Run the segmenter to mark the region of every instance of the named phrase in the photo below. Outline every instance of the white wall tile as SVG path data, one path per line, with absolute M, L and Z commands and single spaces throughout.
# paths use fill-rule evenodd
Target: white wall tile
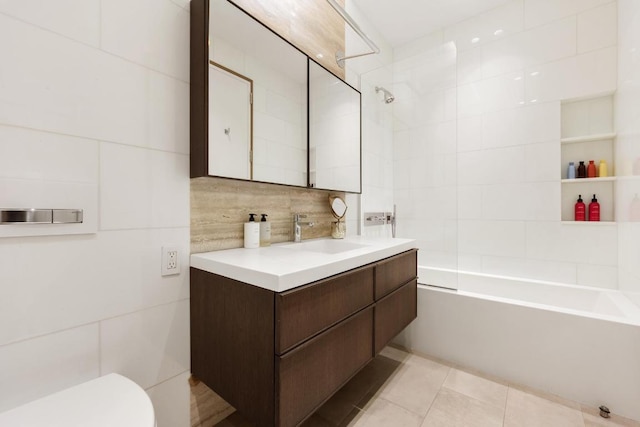
M 37 237 L 13 239 L 10 244 L 0 244 L 0 258 L 12 261 L 3 264 L 2 283 L 20 283 L 24 285 L 0 287 L 0 301 L 13 301 L 1 310 L 2 324 L 12 326 L 0 328 L 0 344 L 28 338 L 161 304 L 188 298 L 189 292 L 188 267 L 190 238 L 188 228 L 103 232 L 91 236 Z M 161 277 L 161 245 L 178 245 L 182 271 L 180 275 Z M 38 316 L 25 316 L 26 307 L 29 313 L 38 313 Z M 33 259 L 38 259 L 38 268 L 33 268 Z
M 572 284 L 576 284 L 576 265 L 572 263 L 563 263 L 559 262 L 535 260 L 523 258 L 482 256 L 482 267 L 481 271 L 488 274 L 504 275 L 529 279 L 549 281 L 560 283 Z
M 507 183 L 521 182 L 524 178 L 523 166 L 525 163 L 523 146 L 519 146 L 473 152 L 458 153 L 458 183 L 461 185 L 484 184 Z
M 537 67 L 529 68 L 525 74 L 526 83 L 526 100 L 535 99 L 539 102 L 586 97 L 615 91 L 617 84 L 617 49 L 612 47 L 579 55 Z M 535 71 L 539 74 L 532 75 Z
M 576 0 L 524 0 L 525 22 L 525 27 L 527 28 L 536 27 L 576 13 Z
M 590 286 L 607 289 L 618 289 L 618 266 L 606 266 L 591 264 L 578 264 L 577 269 L 577 284 L 585 286 Z
M 157 423 L 157 427 L 191 427 L 190 402 L 190 389 L 189 382 L 190 372 L 184 372 L 168 380 L 148 389 L 147 392 L 153 404 Z
M 189 156 L 101 142 L 101 164 L 100 168 L 101 186 L 100 202 L 101 208 L 100 230 L 106 230 L 157 227 L 184 227 L 189 225 Z
M 523 40 L 522 33 L 518 33 L 513 35 L 507 36 L 487 44 L 482 47 L 482 77 L 487 78 L 496 76 L 502 74 L 517 71 L 523 68 L 524 64 L 524 59 L 522 54 L 523 44 Z
M 525 158 L 526 164 L 524 170 L 526 181 L 534 182 L 547 181 L 556 181 L 559 175 L 560 153 L 560 144 L 556 141 L 543 143 L 530 144 L 525 147 Z
M 0 125 L 0 178 L 12 178 L 90 183 L 97 184 L 98 180 L 98 141 L 37 131 L 27 129 Z
M 470 83 L 482 79 L 483 75 L 483 50 L 479 49 L 470 50 L 459 52 L 457 56 L 457 84 L 460 85 Z
M 457 217 L 460 219 L 483 219 L 483 200 L 484 186 L 476 185 L 457 186 L 457 195 L 458 199 L 457 206 Z
M 189 300 L 184 300 L 179 302 L 164 305 L 106 320 L 100 321 L 100 369 L 102 375 L 114 372 L 125 375 L 146 389 L 190 369 L 189 324 Z
M 463 253 L 470 254 L 504 256 L 525 256 L 526 227 L 524 221 L 503 221 L 481 220 L 458 220 L 458 243 L 459 251 Z
M 604 226 L 594 227 L 574 224 L 566 225 L 556 222 L 535 221 L 527 223 L 526 243 L 527 247 L 527 256 L 534 259 L 604 265 L 613 266 L 617 265 L 617 228 Z
M 150 68 L 164 73 L 187 82 L 189 81 L 189 13 L 174 3 L 168 0 L 155 1 L 151 0 L 111 0 L 101 2 L 101 48 L 109 52 Z
M 154 72 L 148 72 L 148 79 L 149 90 L 147 100 L 148 111 L 147 130 L 146 147 L 189 155 L 189 84 L 179 80 Z
M 590 9 L 578 15 L 577 20 L 578 52 L 580 53 L 612 46 L 616 45 L 617 37 L 617 21 L 618 13 L 617 2 L 613 2 L 603 6 Z
M 95 378 L 99 376 L 99 358 L 98 325 L 92 324 L 0 347 L 0 412 L 4 411 L 55 392 Z M 17 321 L 4 318 L 5 309 L 0 311 L 0 325 L 15 325 Z
M 522 46 L 522 52 L 523 62 L 525 67 L 530 67 L 575 55 L 577 50 L 576 21 L 576 16 L 571 16 L 525 32 L 523 33 Z
M 457 121 L 457 146 L 458 152 L 471 151 L 482 149 L 483 135 L 483 115 L 477 115 L 464 118 L 459 118 Z
M 0 12 L 34 25 L 63 35 L 77 41 L 97 47 L 99 46 L 100 0 L 59 0 L 55 2 L 40 0 L 21 2 L 23 1 L 1 0 L 0 5 Z

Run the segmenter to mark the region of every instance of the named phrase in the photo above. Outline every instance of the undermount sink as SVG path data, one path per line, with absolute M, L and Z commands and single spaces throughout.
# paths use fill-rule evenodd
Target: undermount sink
M 312 240 L 295 243 L 282 246 L 284 248 L 301 251 L 322 253 L 327 254 L 336 254 L 353 250 L 364 248 L 369 245 L 366 245 L 339 240 L 321 239 L 323 240 Z

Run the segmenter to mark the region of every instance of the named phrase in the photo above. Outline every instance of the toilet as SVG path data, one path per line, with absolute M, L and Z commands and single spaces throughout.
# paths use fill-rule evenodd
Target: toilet
M 135 427 L 155 427 L 156 423 L 153 406 L 149 397 L 143 389 L 131 380 L 118 374 L 110 374 L 98 378 L 41 398 L 0 414 L 0 427 Z

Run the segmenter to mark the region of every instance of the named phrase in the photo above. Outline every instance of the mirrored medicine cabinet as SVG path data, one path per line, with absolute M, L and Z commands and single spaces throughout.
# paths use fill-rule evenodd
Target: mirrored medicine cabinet
M 357 193 L 361 192 L 361 176 L 360 93 L 317 63 L 228 0 L 192 0 L 191 8 L 191 177 L 211 176 Z

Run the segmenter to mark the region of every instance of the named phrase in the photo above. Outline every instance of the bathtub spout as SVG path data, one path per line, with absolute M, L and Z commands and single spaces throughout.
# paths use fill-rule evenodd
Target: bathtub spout
M 602 405 L 599 407 L 600 411 L 600 416 L 604 418 L 610 418 L 610 410 L 604 405 Z

